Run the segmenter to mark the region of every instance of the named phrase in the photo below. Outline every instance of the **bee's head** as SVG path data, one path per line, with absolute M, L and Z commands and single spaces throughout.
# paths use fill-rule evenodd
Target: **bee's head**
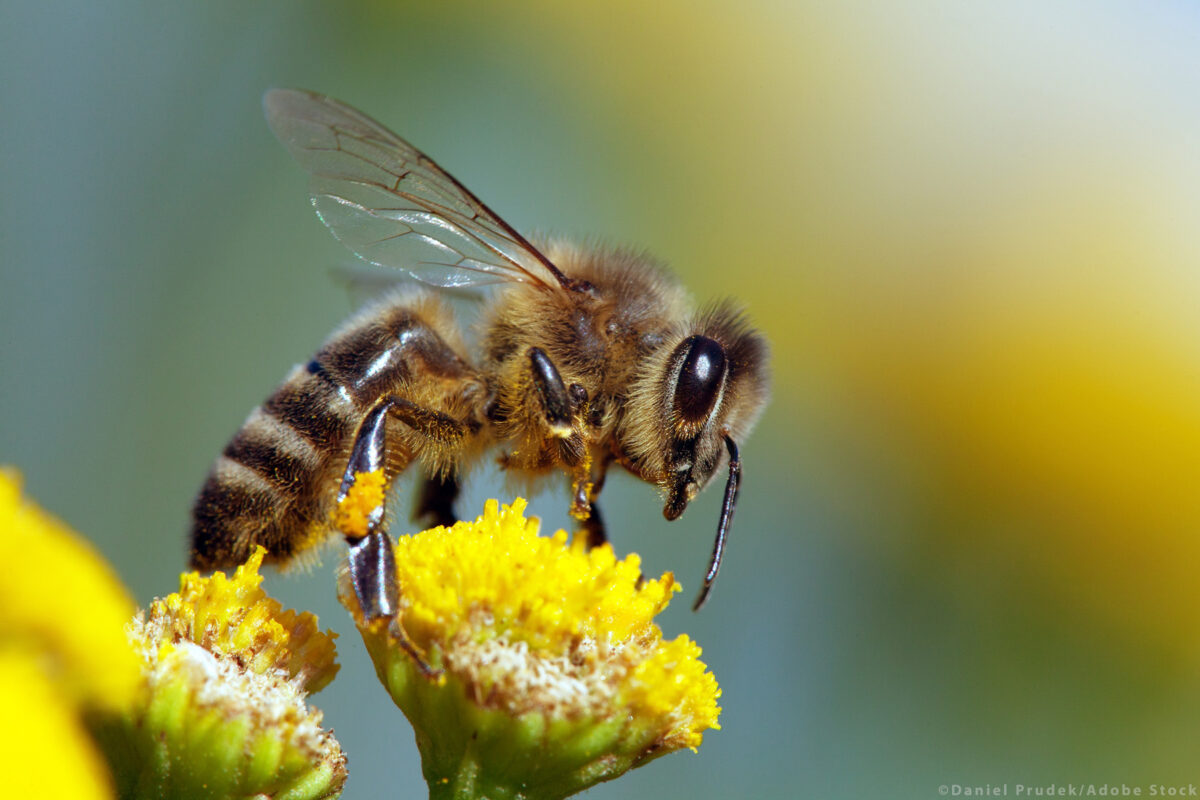
M 627 405 L 625 446 L 641 468 L 644 477 L 655 480 L 666 495 L 664 517 L 678 519 L 692 499 L 710 482 L 727 458 L 726 437 L 737 443 L 746 437 L 765 404 L 769 388 L 767 342 L 747 324 L 742 314 L 724 303 L 697 315 L 668 335 L 650 357 L 631 394 Z

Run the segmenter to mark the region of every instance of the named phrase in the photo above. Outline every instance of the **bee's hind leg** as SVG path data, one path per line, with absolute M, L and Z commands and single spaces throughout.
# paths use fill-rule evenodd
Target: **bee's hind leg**
M 348 563 L 352 583 L 365 620 L 389 619 L 389 633 L 398 645 L 411 657 L 422 673 L 428 676 L 435 676 L 442 672 L 429 664 L 424 655 L 409 637 L 399 619 L 399 589 L 396 580 L 396 566 L 392 539 L 384 532 L 377 530 L 349 543 Z
M 343 530 L 349 549 L 348 561 L 351 580 L 364 619 L 394 618 L 398 611 L 398 589 L 395 578 L 396 572 L 392 542 L 383 527 L 384 505 L 381 501 L 366 511 L 364 530 Z M 340 508 L 361 476 L 383 470 L 386 462 L 386 405 L 382 404 L 369 413 L 361 426 L 353 446 L 350 459 L 342 480 L 337 499 Z
M 364 618 L 368 621 L 383 618 L 394 618 L 398 612 L 399 606 L 398 586 L 394 578 L 396 571 L 394 552 L 390 537 L 383 531 L 377 530 L 367 535 L 353 539 L 347 536 L 349 547 L 348 562 L 351 579 Z M 387 576 L 394 576 L 390 581 Z
M 409 638 L 399 619 L 399 599 L 393 543 L 384 526 L 384 502 L 381 500 L 366 511 L 364 530 L 343 531 L 349 547 L 349 570 L 352 583 L 364 620 L 389 619 L 391 634 L 426 675 L 437 674 Z M 421 434 L 445 443 L 460 441 L 467 432 L 464 424 L 440 412 L 419 407 L 403 398 L 393 396 L 383 399 L 364 419 L 354 443 L 337 498 L 340 507 L 362 475 L 387 470 L 387 419 L 390 414 Z M 394 476 L 385 474 L 384 498 L 387 483 Z

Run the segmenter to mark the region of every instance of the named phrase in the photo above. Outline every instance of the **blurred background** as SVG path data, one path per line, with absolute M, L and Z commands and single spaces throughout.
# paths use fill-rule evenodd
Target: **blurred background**
M 1200 53 L 1200 8 L 1190 3 L 712 3 L 282 3 L 3 3 L 0 16 L 0 460 L 23 470 L 29 494 L 91 538 L 142 602 L 175 590 L 190 502 L 215 456 L 249 411 L 353 309 L 349 293 L 328 274 L 348 257 L 310 212 L 304 173 L 270 136 L 259 103 L 268 86 L 308 87 L 351 102 L 423 148 L 518 228 L 642 246 L 671 263 L 697 297 L 738 296 L 773 343 L 774 401 L 744 450 L 745 484 L 722 579 L 702 614 L 687 610 L 709 554 L 721 488 L 710 489 L 679 522 L 667 524 L 652 488 L 617 474 L 605 489 L 605 511 L 618 551 L 640 551 L 651 574 L 674 569 L 686 590 L 662 621 L 668 635 L 693 635 L 724 689 L 722 726 L 696 754 L 675 754 L 589 794 L 596 798 L 936 797 L 939 784 L 1200 783 Z M 386 702 L 345 613 L 334 602 L 332 551 L 312 574 L 270 575 L 267 589 L 343 633 L 340 680 L 315 699 L 351 756 L 347 798 L 424 795 L 411 728 Z M 549 529 L 566 524 L 566 492 L 555 486 L 532 501 Z M 459 510 L 475 514 L 500 485 L 486 473 L 473 482 Z

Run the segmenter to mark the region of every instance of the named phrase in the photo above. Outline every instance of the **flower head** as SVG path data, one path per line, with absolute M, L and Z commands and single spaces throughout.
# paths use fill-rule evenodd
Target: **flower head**
M 717 726 L 719 688 L 699 658 L 700 648 L 685 636 L 666 642 L 653 619 L 679 587 L 669 572 L 657 580 L 643 580 L 637 555 L 618 561 L 607 545 L 588 550 L 580 539 L 569 545 L 565 532 L 539 538 L 537 521 L 524 519 L 525 501 L 517 499 L 510 508 L 489 500 L 481 518 L 399 539 L 396 549 L 402 627 L 411 641 L 442 673 L 434 678 L 421 671 L 385 627 L 364 625 L 352 590 L 343 579 L 340 595 L 355 616 L 382 681 L 415 727 L 431 792 L 476 792 L 475 796 L 565 797 L 673 750 L 700 745 L 704 731 Z
M 327 685 L 337 671 L 332 633 L 320 633 L 314 615 L 285 610 L 262 590 L 259 570 L 264 552 L 261 548 L 228 579 L 222 572 L 206 578 L 194 573 L 182 575 L 180 591 L 155 602 L 129 625 L 129 640 L 142 659 L 145 682 L 142 701 L 130 716 L 100 720 L 95 729 L 114 765 L 121 795 L 134 797 L 149 785 L 161 796 L 213 797 L 276 796 L 311 798 L 337 796 L 346 777 L 345 758 L 335 738 L 321 727 L 321 712 L 306 706 L 306 694 Z

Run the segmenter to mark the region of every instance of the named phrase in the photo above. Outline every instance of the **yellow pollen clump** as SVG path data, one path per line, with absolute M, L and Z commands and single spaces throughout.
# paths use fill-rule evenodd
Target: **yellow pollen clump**
M 371 516 L 384 506 L 386 484 L 383 469 L 370 472 L 360 472 L 355 474 L 355 481 L 337 507 L 334 513 L 334 528 L 346 535 L 356 537 L 366 536 L 369 532 L 369 524 Z

